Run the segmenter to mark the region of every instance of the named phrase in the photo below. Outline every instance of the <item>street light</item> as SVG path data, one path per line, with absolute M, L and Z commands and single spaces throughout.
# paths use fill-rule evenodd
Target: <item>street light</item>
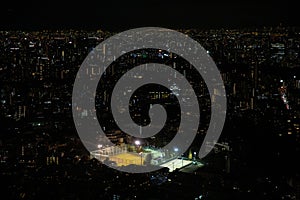
M 139 146 L 141 144 L 139 140 L 136 140 L 135 143 L 135 145 Z
M 139 148 L 141 144 L 141 142 L 139 140 L 136 140 L 134 143 L 135 143 L 136 146 L 137 146 L 137 148 Z M 139 153 L 141 157 L 141 165 L 142 165 L 142 151 Z M 137 149 L 138 150 L 138 149 Z M 138 152 L 138 151 L 137 152 Z
M 193 153 L 194 155 L 193 161 L 194 159 L 193 163 L 196 164 L 196 152 Z
M 137 140 L 134 142 L 136 146 L 136 152 L 138 152 L 139 148 L 141 144 L 142 143 L 138 140 Z
M 177 154 L 177 152 L 180 150 L 176 147 L 174 147 L 175 154 Z M 173 163 L 173 171 L 174 169 L 174 161 Z M 178 154 L 176 157 L 178 159 L 179 158 Z M 183 165 L 183 159 L 182 161 L 182 167 Z

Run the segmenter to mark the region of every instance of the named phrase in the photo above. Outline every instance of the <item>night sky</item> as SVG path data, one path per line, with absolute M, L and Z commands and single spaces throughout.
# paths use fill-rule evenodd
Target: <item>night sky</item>
M 272 1 L 252 1 L 246 0 L 238 2 L 231 0 L 225 1 L 208 0 L 210 1 L 194 0 L 173 1 L 165 0 L 143 0 L 117 1 L 107 0 L 65 1 L 61 0 L 43 1 L 30 1 L 26 0 L 22 1 L 1 1 L 0 12 L 0 29 L 4 30 L 13 29 L 69 29 L 67 28 L 101 29 L 117 31 L 124 30 L 130 28 L 148 26 L 158 26 L 170 28 L 235 28 L 250 27 L 273 26 L 281 23 L 287 26 L 300 26 L 297 1 L 291 2 L 286 0 Z

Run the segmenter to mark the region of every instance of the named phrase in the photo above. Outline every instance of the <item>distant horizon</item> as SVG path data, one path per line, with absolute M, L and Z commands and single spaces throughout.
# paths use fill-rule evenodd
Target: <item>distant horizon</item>
M 112 29 L 110 30 L 107 28 L 99 26 L 100 27 L 87 27 L 89 28 L 83 27 L 65 27 L 61 28 L 55 27 L 48 27 L 44 28 L 40 27 L 34 28 L 33 27 L 27 28 L 29 27 L 23 28 L 15 28 L 17 27 L 10 28 L 6 28 L 0 29 L 1 32 L 6 31 L 22 31 L 29 32 L 50 31 L 94 31 L 115 32 L 119 32 L 131 29 L 144 27 L 142 26 L 132 27 L 122 29 Z M 176 30 L 195 30 L 199 31 L 218 30 L 261 30 L 265 28 L 269 29 L 272 28 L 276 28 L 280 27 L 290 29 L 296 28 L 294 29 L 300 29 L 300 25 L 290 25 L 279 23 L 279 24 L 260 26 L 253 26 L 233 27 L 221 27 L 223 26 L 217 27 L 178 27 L 172 28 L 174 27 L 158 26 L 143 26 L 145 27 L 158 27 Z

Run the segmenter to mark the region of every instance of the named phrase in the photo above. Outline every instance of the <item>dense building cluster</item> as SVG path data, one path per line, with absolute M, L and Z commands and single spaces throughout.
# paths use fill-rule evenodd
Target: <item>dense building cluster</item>
M 72 89 L 76 74 L 81 64 L 90 51 L 98 44 L 113 34 L 105 31 L 77 31 L 73 30 L 55 31 L 0 31 L 0 168 L 3 193 L 8 199 L 169 199 L 300 199 L 299 165 L 296 161 L 299 155 L 300 135 L 300 28 L 274 27 L 273 28 L 228 30 L 224 29 L 212 30 L 203 30 L 187 29 L 179 31 L 190 36 L 201 44 L 211 56 L 219 68 L 225 85 L 228 103 L 226 123 L 220 141 L 224 145 L 216 146 L 209 156 L 200 161 L 205 165 L 199 169 L 192 166 L 170 172 L 164 168 L 156 172 L 145 174 L 132 174 L 119 172 L 109 168 L 97 160 L 91 158 L 78 137 L 72 120 Z M 193 74 L 189 73 L 189 65 L 175 55 L 161 50 L 142 50 L 129 53 L 125 58 L 117 60 L 109 73 L 116 73 L 118 67 L 125 68 L 129 65 L 143 63 L 153 60 L 172 66 L 177 65 L 188 69 L 178 69 L 185 76 L 193 78 Z M 188 158 L 191 151 L 198 151 L 209 122 L 209 101 L 204 81 L 200 78 L 193 81 L 199 89 L 198 95 L 205 97 L 201 102 L 203 122 L 198 131 L 198 135 L 191 148 L 182 156 Z M 172 101 L 172 96 L 164 89 L 157 91 L 150 87 L 150 93 L 141 97 L 136 93 L 132 101 L 142 101 L 147 102 L 148 98 L 158 103 Z M 99 115 L 107 122 L 107 135 L 116 143 L 132 143 L 132 138 L 128 137 L 111 124 L 111 117 Z M 175 130 L 171 123 L 159 137 L 143 142 L 148 146 L 162 147 L 172 138 Z M 97 106 L 105 110 L 109 99 L 106 95 L 98 97 Z M 96 67 L 86 73 L 92 76 L 98 72 Z M 132 118 L 141 124 L 148 122 L 139 122 L 140 113 Z M 105 86 L 110 87 L 113 80 L 107 79 Z M 140 107 L 133 107 L 133 113 L 138 112 Z M 178 88 L 174 85 L 172 89 L 175 95 Z M 179 114 L 174 110 L 173 116 Z M 172 111 L 176 108 L 169 105 Z

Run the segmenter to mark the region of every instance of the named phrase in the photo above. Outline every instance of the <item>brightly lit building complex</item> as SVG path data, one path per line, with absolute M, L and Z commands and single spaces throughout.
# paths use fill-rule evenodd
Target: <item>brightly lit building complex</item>
M 158 165 L 162 167 L 168 167 L 170 172 L 176 169 L 184 168 L 184 167 L 196 162 L 195 161 L 195 158 L 189 159 L 183 157 L 179 157 L 172 154 L 166 157 L 166 152 L 164 152 L 160 149 L 156 149 L 148 147 L 142 147 L 139 141 L 134 141 L 134 145 L 124 144 L 116 146 L 106 146 L 98 145 L 98 149 L 94 150 L 95 151 L 90 152 L 91 156 L 107 164 L 112 165 L 118 166 L 139 165 Z M 175 147 L 174 152 L 179 151 Z

